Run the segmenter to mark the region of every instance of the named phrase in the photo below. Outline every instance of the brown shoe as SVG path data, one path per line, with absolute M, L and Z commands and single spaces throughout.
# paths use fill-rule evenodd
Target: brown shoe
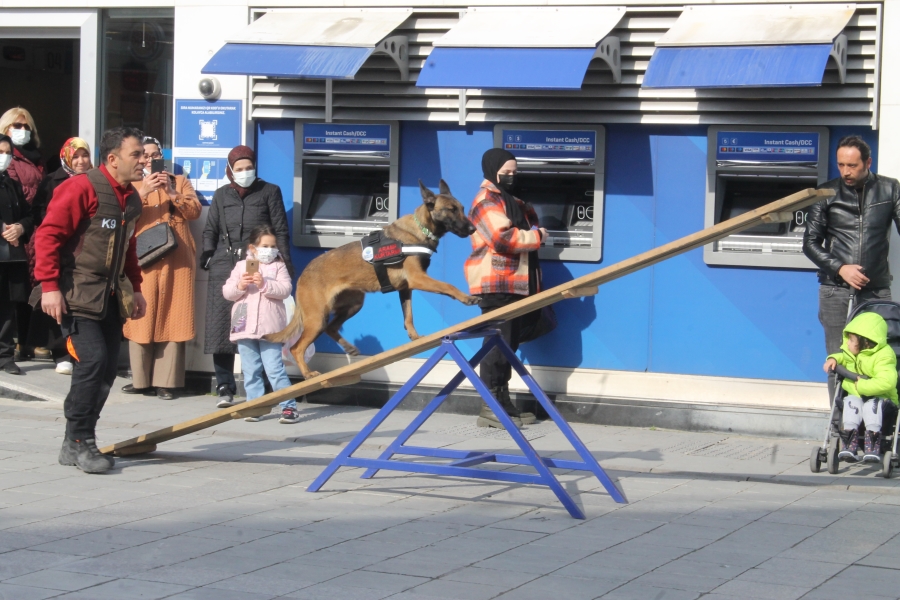
M 42 347 L 34 347 L 34 358 L 39 359 L 45 360 L 52 359 L 52 353 L 49 349 Z

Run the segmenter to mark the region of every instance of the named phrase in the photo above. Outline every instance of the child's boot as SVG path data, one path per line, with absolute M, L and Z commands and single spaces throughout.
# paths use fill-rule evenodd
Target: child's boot
M 858 460 L 857 454 L 858 448 L 858 431 L 855 429 L 851 430 L 844 430 L 841 434 L 843 448 L 838 455 L 839 459 L 849 462 L 857 462 Z
M 865 452 L 863 460 L 866 462 L 881 462 L 882 458 L 881 453 L 881 433 L 866 430 L 865 435 L 864 450 Z

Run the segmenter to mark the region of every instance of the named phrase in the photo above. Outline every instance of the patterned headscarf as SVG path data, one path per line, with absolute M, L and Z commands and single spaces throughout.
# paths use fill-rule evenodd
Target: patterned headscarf
M 66 173 L 70 176 L 75 174 L 72 164 L 76 150 L 83 149 L 88 152 L 89 158 L 91 152 L 89 144 L 83 139 L 76 137 L 72 137 L 65 142 L 60 152 L 60 159 L 62 167 Z

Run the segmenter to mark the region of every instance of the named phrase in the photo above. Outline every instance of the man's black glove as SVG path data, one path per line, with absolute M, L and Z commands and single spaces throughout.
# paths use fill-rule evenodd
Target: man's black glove
M 202 253 L 200 259 L 200 267 L 204 270 L 209 270 L 209 263 L 215 251 L 213 250 L 207 250 Z

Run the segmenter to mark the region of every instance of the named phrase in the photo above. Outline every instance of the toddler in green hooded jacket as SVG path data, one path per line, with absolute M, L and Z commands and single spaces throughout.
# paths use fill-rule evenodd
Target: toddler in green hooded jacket
M 842 430 L 843 449 L 839 454 L 839 458 L 852 462 L 857 462 L 858 430 L 861 423 L 865 425 L 864 461 L 881 461 L 881 435 L 883 411 L 882 403 L 886 400 L 898 405 L 897 380 L 897 358 L 892 348 L 887 345 L 887 323 L 879 314 L 868 312 L 856 316 L 844 329 L 841 351 L 829 356 L 823 366 L 826 373 L 833 371 L 837 364 L 863 376 L 857 382 L 845 377 L 841 386 L 848 393 L 844 400 Z

